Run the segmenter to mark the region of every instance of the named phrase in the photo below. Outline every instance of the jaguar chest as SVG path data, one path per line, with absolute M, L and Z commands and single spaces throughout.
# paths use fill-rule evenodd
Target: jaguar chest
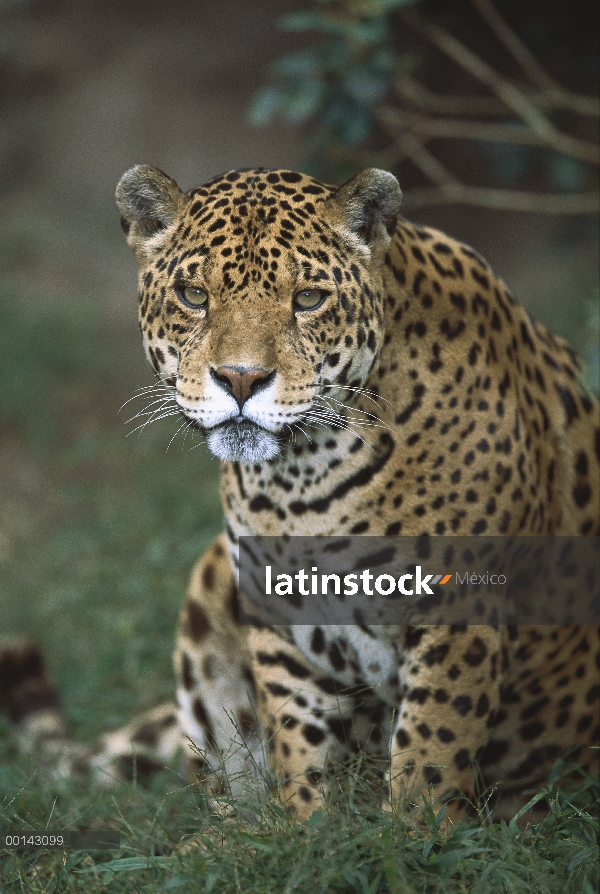
M 234 540 L 241 536 L 304 536 L 366 533 L 385 534 L 383 518 L 379 524 L 373 496 L 382 486 L 381 479 L 394 451 L 394 441 L 389 433 L 378 429 L 364 437 L 350 431 L 310 431 L 310 438 L 301 435 L 295 438 L 295 443 L 286 445 L 279 456 L 262 466 L 226 463 L 222 475 L 222 500 L 228 524 Z M 363 517 L 369 521 L 360 525 Z

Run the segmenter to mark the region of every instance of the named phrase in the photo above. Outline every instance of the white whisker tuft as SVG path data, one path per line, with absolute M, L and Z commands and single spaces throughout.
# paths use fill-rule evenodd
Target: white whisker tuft
M 138 431 L 142 430 L 152 423 L 173 416 L 181 415 L 181 411 L 175 399 L 176 393 L 176 386 L 168 385 L 160 380 L 152 385 L 140 387 L 135 394 L 124 403 L 119 411 L 136 399 L 142 399 L 146 401 L 141 409 L 127 420 L 125 424 L 129 424 L 139 419 L 144 419 L 141 423 L 127 433 L 128 437 Z

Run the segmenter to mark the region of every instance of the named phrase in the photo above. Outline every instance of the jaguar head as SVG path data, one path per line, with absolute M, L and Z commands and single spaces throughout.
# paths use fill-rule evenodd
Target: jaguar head
M 179 411 L 205 434 L 211 451 L 222 460 L 260 462 L 275 458 L 288 433 L 296 427 L 336 425 L 356 390 L 364 386 L 384 341 L 382 268 L 399 209 L 401 194 L 397 180 L 387 172 L 370 168 L 337 189 L 292 171 L 251 170 L 227 173 L 185 194 L 171 178 L 153 167 L 136 166 L 122 175 L 116 194 L 124 231 L 139 263 L 140 323 L 147 357 L 160 379 L 173 388 Z

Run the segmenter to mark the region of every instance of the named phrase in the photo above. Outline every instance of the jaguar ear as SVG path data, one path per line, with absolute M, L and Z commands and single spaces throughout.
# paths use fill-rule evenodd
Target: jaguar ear
M 375 168 L 369 168 L 340 186 L 330 201 L 336 210 L 341 224 L 364 244 L 371 249 L 377 246 L 387 247 L 395 228 L 402 198 L 402 194 L 398 181 L 391 173 Z
M 149 166 L 139 165 L 128 170 L 119 181 L 116 191 L 116 200 L 121 216 L 121 225 L 134 252 L 143 249 L 148 239 L 171 225 L 177 217 L 183 205 L 185 196 L 174 181 L 160 170 Z

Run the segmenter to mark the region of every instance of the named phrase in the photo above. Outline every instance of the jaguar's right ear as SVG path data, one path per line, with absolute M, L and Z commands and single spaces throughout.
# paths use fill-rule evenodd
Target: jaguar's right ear
M 176 183 L 159 169 L 143 165 L 138 165 L 128 170 L 119 181 L 116 191 L 116 200 L 121 216 L 121 225 L 134 252 L 143 251 L 149 239 L 161 231 L 167 229 L 177 218 L 184 204 L 185 196 Z

